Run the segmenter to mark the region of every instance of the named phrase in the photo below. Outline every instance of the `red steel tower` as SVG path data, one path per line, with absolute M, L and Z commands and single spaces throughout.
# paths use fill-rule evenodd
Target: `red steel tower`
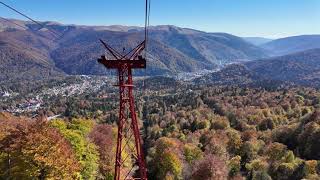
M 115 166 L 115 173 L 114 180 L 131 179 L 136 179 L 147 180 L 147 173 L 144 155 L 142 147 L 142 143 L 139 131 L 138 122 L 134 104 L 133 89 L 132 69 L 137 68 L 146 68 L 146 60 L 141 56 L 141 52 L 145 49 L 146 39 L 135 48 L 125 55 L 121 54 L 104 42 L 100 40 L 107 50 L 109 51 L 113 58 L 108 60 L 104 55 L 97 61 L 109 69 L 117 69 L 118 73 L 118 83 L 120 95 L 120 99 L 119 116 L 118 125 L 117 144 Z

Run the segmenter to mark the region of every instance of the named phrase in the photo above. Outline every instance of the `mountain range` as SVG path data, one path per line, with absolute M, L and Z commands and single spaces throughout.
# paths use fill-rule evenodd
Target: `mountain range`
M 16 20 L 9 20 L 1 18 L 0 23 L 0 49 L 1 53 L 0 60 L 1 61 L 0 68 L 6 73 L 1 73 L 0 80 L 11 78 L 26 79 L 56 75 L 70 74 L 103 75 L 110 73 L 101 65 L 97 63 L 96 59 L 106 52 L 98 39 L 103 39 L 117 50 L 121 52 L 125 47 L 125 53 L 133 48 L 144 39 L 144 29 L 140 27 L 116 26 L 97 26 L 65 25 L 54 22 L 41 22 L 46 28 L 41 28 L 32 22 Z M 164 25 L 150 27 L 150 31 L 147 53 L 148 58 L 146 75 L 171 75 L 183 72 L 192 72 L 206 69 L 211 70 L 228 63 L 251 60 L 260 58 L 267 57 L 267 53 L 261 48 L 251 44 L 239 37 L 224 33 L 208 33 L 196 30 L 177 27 L 175 26 Z M 62 35 L 57 38 L 49 32 L 52 31 Z M 21 75 L 16 73 L 21 71 Z

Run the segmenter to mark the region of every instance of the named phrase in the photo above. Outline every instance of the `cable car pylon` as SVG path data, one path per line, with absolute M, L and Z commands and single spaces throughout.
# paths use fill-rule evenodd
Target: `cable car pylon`
M 146 69 L 146 59 L 141 54 L 146 47 L 148 33 L 149 19 L 150 1 L 146 0 L 145 39 L 127 54 L 123 55 L 114 49 L 101 39 L 100 41 L 110 54 L 113 57 L 108 58 L 104 55 L 99 58 L 98 62 L 104 65 L 108 69 L 117 69 L 118 77 L 118 83 L 120 100 L 119 105 L 119 112 L 117 140 L 114 180 L 130 180 L 134 179 L 147 180 L 147 171 L 145 159 L 142 147 L 142 139 L 141 139 L 135 107 L 133 91 L 133 84 L 132 69 Z

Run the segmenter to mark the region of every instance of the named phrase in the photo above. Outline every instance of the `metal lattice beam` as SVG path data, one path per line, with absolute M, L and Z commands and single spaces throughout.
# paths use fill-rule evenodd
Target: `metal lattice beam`
M 115 169 L 115 173 L 114 180 L 127 179 L 136 179 L 147 180 L 147 172 L 144 155 L 142 147 L 142 142 L 138 125 L 138 121 L 134 105 L 133 86 L 132 69 L 139 68 L 146 68 L 146 60 L 142 58 L 141 53 L 145 47 L 145 41 L 142 42 L 127 54 L 122 55 L 106 43 L 104 41 L 100 40 L 103 45 L 110 53 L 114 59 L 107 59 L 104 55 L 97 61 L 102 64 L 109 69 L 117 69 L 118 73 L 118 81 L 120 100 L 118 127 L 117 144 L 116 154 Z M 124 166 L 125 162 L 130 158 L 131 156 L 131 160 L 135 161 L 129 171 L 125 171 L 127 169 Z M 130 177 L 133 176 L 132 172 L 136 166 L 136 164 L 139 172 L 138 177 Z M 131 153 L 123 158 L 123 153 L 126 149 L 131 151 Z M 134 141 L 134 146 L 130 145 L 130 141 Z M 127 130 L 125 128 L 126 124 L 128 125 Z M 128 131 L 133 132 L 129 135 Z M 127 141 L 123 142 L 124 138 Z M 124 171 L 127 173 L 122 173 Z

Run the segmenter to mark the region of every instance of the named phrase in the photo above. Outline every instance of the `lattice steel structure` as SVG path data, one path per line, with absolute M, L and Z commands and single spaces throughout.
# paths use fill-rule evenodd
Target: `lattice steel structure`
M 97 61 L 109 69 L 117 69 L 118 75 L 118 81 L 120 100 L 118 127 L 117 144 L 115 166 L 115 173 L 114 180 L 131 179 L 136 179 L 147 180 L 147 172 L 144 155 L 142 147 L 142 144 L 134 102 L 133 88 L 132 69 L 141 68 L 146 68 L 146 60 L 142 57 L 141 52 L 144 50 L 146 42 L 145 40 L 127 54 L 123 55 L 118 52 L 103 41 L 101 39 L 100 41 L 112 56 L 112 59 L 107 59 L 106 56 L 101 56 L 101 58 Z

